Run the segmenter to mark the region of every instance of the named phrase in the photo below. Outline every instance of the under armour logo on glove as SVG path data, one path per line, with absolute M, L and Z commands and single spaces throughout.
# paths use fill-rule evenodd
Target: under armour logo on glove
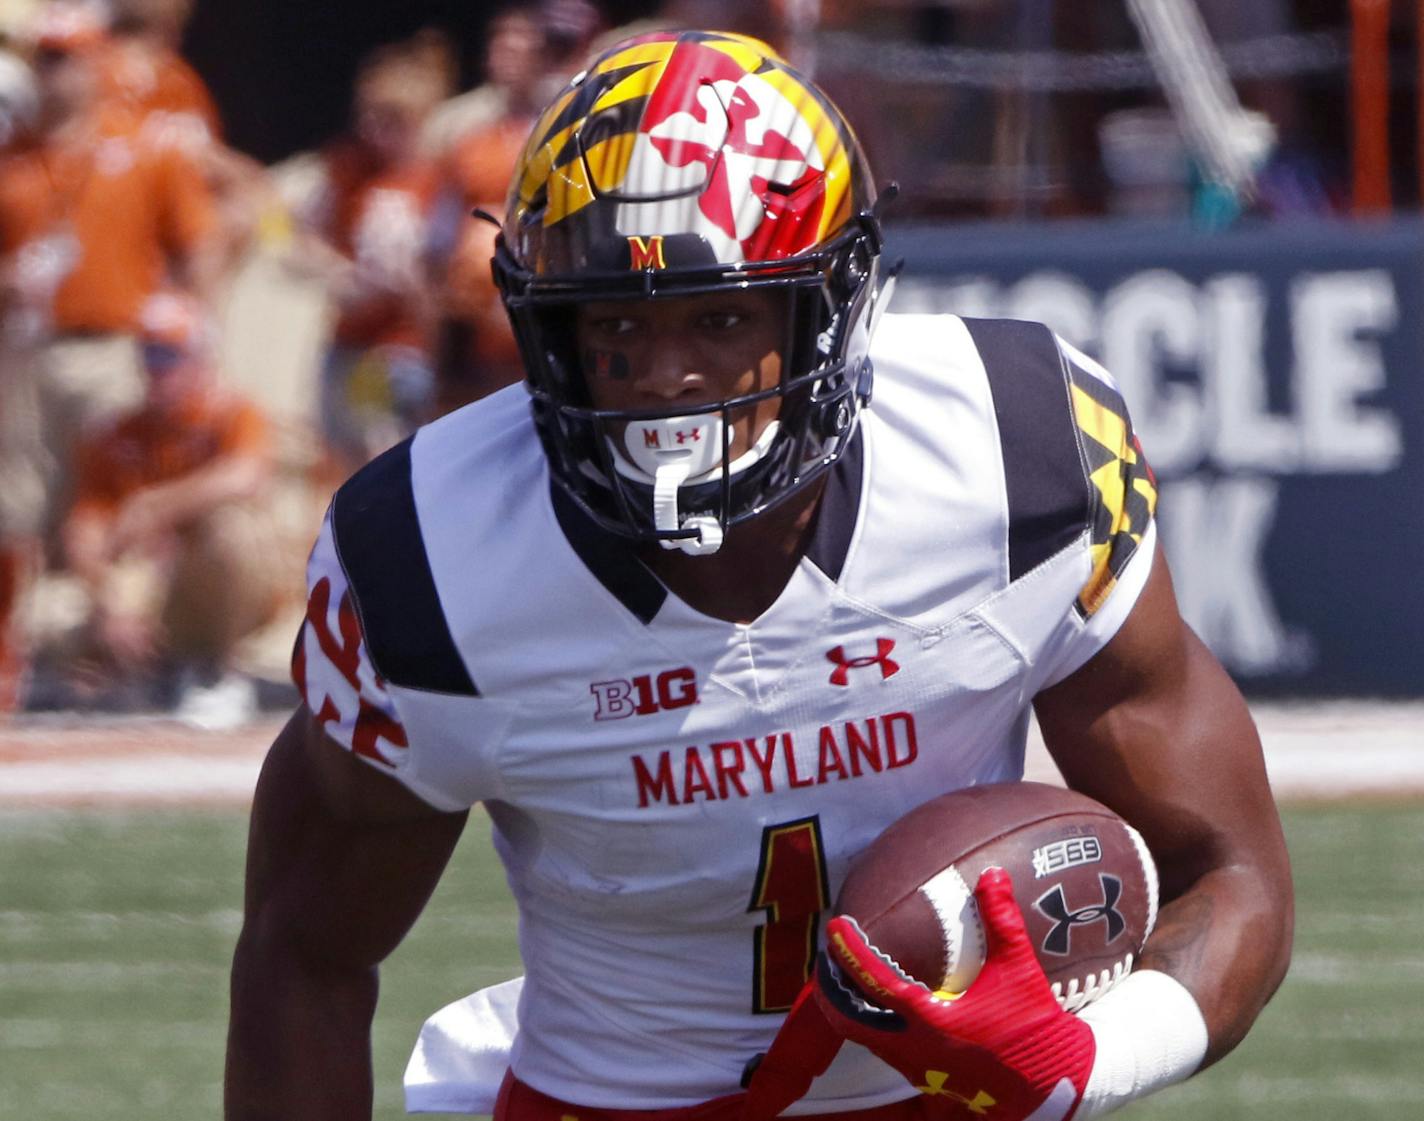
M 987 1116 L 990 1108 L 996 1105 L 997 1101 L 984 1090 L 979 1090 L 971 1097 L 948 1087 L 950 1075 L 944 1071 L 925 1071 L 925 1084 L 916 1086 L 920 1093 L 930 1096 L 940 1096 L 952 1098 L 971 1113 L 980 1116 Z
M 828 679 L 832 685 L 846 687 L 849 683 L 848 676 L 851 669 L 879 666 L 882 680 L 889 678 L 900 670 L 900 665 L 889 657 L 896 644 L 894 639 L 881 637 L 876 639 L 877 651 L 875 655 L 852 658 L 846 656 L 844 646 L 840 645 L 826 652 L 826 658 L 837 666 Z

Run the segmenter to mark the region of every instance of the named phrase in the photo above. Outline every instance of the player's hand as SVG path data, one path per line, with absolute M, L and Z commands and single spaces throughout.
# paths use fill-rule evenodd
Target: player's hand
M 979 975 L 964 994 L 933 993 L 870 945 L 853 919 L 843 915 L 828 922 L 828 950 L 819 963 L 817 1002 L 838 1034 L 863 1045 L 907 1077 L 916 1088 L 945 1105 L 944 1117 L 968 1119 L 988 1115 L 1003 1120 L 1064 1121 L 1076 1110 L 1093 1065 L 1096 1045 L 1089 1025 L 1061 1009 L 1036 958 L 1005 870 L 991 867 L 982 874 L 974 892 L 986 934 L 987 958 Z

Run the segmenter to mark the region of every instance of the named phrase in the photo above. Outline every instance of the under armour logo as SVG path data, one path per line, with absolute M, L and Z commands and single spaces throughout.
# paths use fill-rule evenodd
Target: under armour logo
M 920 1093 L 932 1096 L 942 1096 L 951 1098 L 963 1104 L 968 1111 L 977 1115 L 987 1115 L 988 1109 L 997 1104 L 997 1100 L 981 1088 L 972 1098 L 944 1088 L 949 1075 L 945 1072 L 929 1070 L 925 1072 L 925 1084 L 915 1087 Z
M 1122 882 L 1116 877 L 1101 873 L 1098 877 L 1103 890 L 1104 902 L 1069 912 L 1062 885 L 1057 885 L 1035 901 L 1035 908 L 1056 923 L 1042 943 L 1042 949 L 1049 954 L 1065 956 L 1069 953 L 1072 929 L 1079 925 L 1090 925 L 1101 921 L 1107 924 L 1106 942 L 1110 943 L 1123 933 L 1127 924 L 1115 906 L 1122 892 Z
M 679 445 L 685 444 L 689 439 L 695 443 L 701 439 L 701 429 L 694 428 L 689 432 L 684 432 L 679 430 L 675 433 L 676 441 Z
M 843 646 L 838 646 L 826 652 L 826 657 L 837 666 L 828 679 L 832 685 L 848 687 L 848 671 L 853 668 L 862 668 L 872 666 L 880 666 L 882 681 L 900 671 L 900 665 L 889 657 L 895 646 L 895 640 L 881 637 L 877 639 L 877 651 L 875 655 L 855 658 L 847 658 Z

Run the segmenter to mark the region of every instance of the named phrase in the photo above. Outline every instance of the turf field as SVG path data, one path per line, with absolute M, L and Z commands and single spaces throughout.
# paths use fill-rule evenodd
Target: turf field
M 8 1121 L 139 1121 L 218 1117 L 225 1023 L 227 963 L 238 926 L 245 824 L 241 811 L 0 811 L 0 1117 Z M 1300 912 L 1293 974 L 1246 1044 L 1212 1072 L 1121 1114 L 1127 1119 L 1389 1121 L 1416 1115 L 1424 1092 L 1424 801 L 1292 807 L 1285 816 L 1297 872 Z M 375 1036 L 378 1119 L 402 1117 L 399 1080 L 407 1052 L 423 1015 L 449 999 L 517 972 L 513 916 L 479 819 L 475 816 L 445 881 L 415 931 L 386 967 Z

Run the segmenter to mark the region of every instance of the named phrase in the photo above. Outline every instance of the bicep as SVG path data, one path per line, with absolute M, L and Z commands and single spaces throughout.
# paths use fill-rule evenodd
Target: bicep
M 1240 1040 L 1283 976 L 1289 959 L 1293 906 L 1289 862 L 1255 727 L 1243 698 L 1222 667 L 1180 618 L 1165 563 L 1158 553 L 1145 589 L 1118 633 L 1081 669 L 1035 698 L 1043 738 L 1069 785 L 1110 806 L 1141 832 L 1159 867 L 1162 907 L 1156 930 L 1144 951 L 1140 965 L 1172 974 L 1193 993 L 1207 1023 L 1210 1041 L 1206 1062 L 1213 1062 Z
M 434 888 L 461 833 L 467 814 L 438 811 L 328 738 L 304 705 L 278 736 L 264 764 L 255 795 L 249 843 L 245 908 L 246 933 L 324 964 L 360 968 L 376 964 L 395 948 L 418 916 Z
M 1280 850 L 1275 808 L 1268 785 L 1257 732 L 1244 700 L 1221 665 L 1180 617 L 1165 562 L 1159 550 L 1144 589 L 1127 620 L 1099 654 L 1065 680 L 1038 694 L 1035 708 L 1046 743 L 1068 785 L 1104 802 L 1137 826 L 1171 876 L 1193 878 L 1204 870 L 1196 865 L 1229 861 L 1238 851 Z M 1167 880 L 1162 887 L 1169 898 L 1182 886 Z

